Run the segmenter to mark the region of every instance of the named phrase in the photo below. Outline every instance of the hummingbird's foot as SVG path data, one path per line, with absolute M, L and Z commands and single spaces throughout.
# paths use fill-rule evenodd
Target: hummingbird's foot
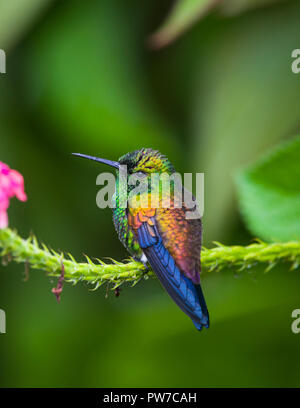
M 141 257 L 137 257 L 133 256 L 133 259 L 137 261 L 137 262 L 141 262 L 143 265 L 145 269 L 143 272 L 143 275 L 147 274 L 151 269 L 148 262 L 147 258 L 144 253 Z
M 149 265 L 150 264 L 144 263 L 143 264 L 145 268 L 145 269 L 142 274 L 143 274 L 143 276 L 149 273 L 151 269 Z
M 140 262 L 142 262 L 144 266 L 145 270 L 144 272 L 143 270 L 143 275 L 147 274 L 150 270 L 150 266 L 149 265 L 148 260 L 145 254 L 144 253 L 140 259 Z

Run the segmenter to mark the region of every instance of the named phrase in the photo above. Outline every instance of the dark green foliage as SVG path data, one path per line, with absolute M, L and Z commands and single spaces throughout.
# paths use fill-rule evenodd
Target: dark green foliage
M 290 142 L 282 145 L 271 153 L 267 155 L 261 160 L 238 177 L 238 189 L 241 208 L 243 214 L 249 228 L 254 235 L 266 240 L 273 241 L 277 241 L 300 240 L 300 137 Z

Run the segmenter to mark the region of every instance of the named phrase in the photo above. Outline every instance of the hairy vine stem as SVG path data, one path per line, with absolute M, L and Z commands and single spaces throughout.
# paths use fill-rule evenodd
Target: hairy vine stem
M 95 289 L 104 283 L 113 283 L 113 290 L 125 282 L 129 282 L 135 285 L 142 277 L 155 276 L 151 270 L 147 274 L 143 264 L 132 259 L 124 262 L 118 262 L 111 259 L 111 263 L 105 263 L 98 259 L 92 260 L 86 255 L 87 262 L 79 263 L 69 254 L 58 253 L 42 244 L 40 245 L 34 236 L 24 240 L 13 230 L 8 228 L 0 230 L 0 254 L 4 260 L 11 260 L 47 272 L 49 276 L 60 277 L 63 264 L 65 281 L 75 284 L 81 281 L 93 284 Z M 247 246 L 226 246 L 216 243 L 214 248 L 202 250 L 201 261 L 203 271 L 219 271 L 224 268 L 236 268 L 237 272 L 247 268 L 251 268 L 259 264 L 265 264 L 268 271 L 281 261 L 290 263 L 292 269 L 298 268 L 300 264 L 300 242 L 295 241 L 282 243 L 266 243 L 259 241 Z

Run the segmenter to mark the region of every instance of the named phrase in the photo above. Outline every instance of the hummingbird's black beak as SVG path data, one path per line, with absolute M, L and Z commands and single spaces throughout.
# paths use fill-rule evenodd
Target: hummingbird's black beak
M 80 157 L 81 157 L 92 160 L 102 163 L 106 164 L 113 167 L 117 169 L 119 169 L 120 164 L 118 162 L 105 159 L 100 158 L 87 155 L 78 153 L 73 153 L 71 154 Z

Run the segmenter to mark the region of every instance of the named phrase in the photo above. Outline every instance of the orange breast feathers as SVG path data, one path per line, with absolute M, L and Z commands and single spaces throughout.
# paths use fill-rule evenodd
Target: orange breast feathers
M 149 232 L 153 237 L 155 236 L 154 223 L 153 219 L 151 218 L 155 216 L 156 209 L 144 208 L 136 208 L 138 209 L 129 208 L 128 217 L 128 223 L 130 227 L 134 230 L 134 232 L 140 228 L 143 223 L 147 223 L 147 227 Z
M 128 215 L 128 222 L 136 236 L 137 231 L 143 223 L 146 223 L 148 232 L 154 237 L 158 235 L 162 240 L 165 247 L 170 253 L 180 270 L 195 283 L 200 283 L 200 262 L 201 240 L 201 220 L 187 220 L 185 216 L 185 210 L 182 208 L 160 208 L 156 209 L 148 208 L 129 208 Z

